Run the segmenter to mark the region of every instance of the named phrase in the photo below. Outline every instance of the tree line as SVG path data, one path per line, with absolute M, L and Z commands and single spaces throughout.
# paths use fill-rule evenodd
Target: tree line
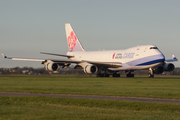
M 32 75 L 30 74 L 34 75 L 49 74 L 85 74 L 83 70 L 75 69 L 72 68 L 74 67 L 69 67 L 64 69 L 60 69 L 60 70 L 54 72 L 50 72 L 44 69 L 45 68 L 41 68 L 25 67 L 21 68 L 19 67 L 15 67 L 13 68 L 0 68 L 0 74 L 27 74 Z M 180 75 L 180 68 L 176 68 L 171 72 L 164 72 L 161 74 L 166 75 Z M 150 72 L 147 70 L 138 70 L 134 72 L 136 73 L 134 74 L 141 75 L 146 75 Z M 123 71 L 121 71 L 120 74 L 122 74 L 122 75 L 126 73 Z

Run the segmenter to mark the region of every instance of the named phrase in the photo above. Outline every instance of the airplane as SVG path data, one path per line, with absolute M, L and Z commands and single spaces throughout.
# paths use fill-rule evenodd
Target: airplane
M 61 68 L 65 68 L 69 66 L 70 64 L 74 63 L 77 65 L 73 68 L 76 69 L 82 69 L 87 74 L 96 74 L 97 77 L 108 77 L 112 74 L 112 77 L 120 77 L 120 71 L 125 71 L 126 75 L 126 77 L 134 77 L 134 71 L 137 70 L 149 70 L 149 78 L 153 78 L 155 73 L 156 74 L 161 74 L 165 71 L 173 71 L 175 67 L 174 64 L 168 62 L 171 62 L 177 61 L 179 60 L 173 54 L 172 59 L 166 60 L 165 61 L 165 57 L 161 51 L 154 45 L 143 45 L 121 50 L 117 50 L 87 51 L 83 48 L 81 44 L 71 26 L 68 22 L 65 26 L 67 41 L 69 50 L 66 55 L 60 54 L 49 53 L 43 52 L 39 52 L 42 54 L 52 55 L 56 56 L 60 56 L 68 58 L 69 59 L 36 59 L 20 58 L 8 57 L 2 53 L 2 56 L 6 59 L 16 60 L 29 61 L 40 61 L 45 65 L 45 69 L 49 71 L 57 71 Z

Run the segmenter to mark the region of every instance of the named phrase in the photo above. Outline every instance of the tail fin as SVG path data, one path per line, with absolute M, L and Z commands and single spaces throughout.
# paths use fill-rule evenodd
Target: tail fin
M 66 24 L 65 25 L 67 39 L 69 50 L 70 51 L 85 51 L 82 46 L 75 34 L 70 24 L 68 23 Z

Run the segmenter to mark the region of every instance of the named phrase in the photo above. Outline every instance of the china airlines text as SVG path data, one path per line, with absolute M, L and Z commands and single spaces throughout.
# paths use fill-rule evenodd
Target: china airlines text
M 115 57 L 115 59 L 128 59 L 133 58 L 135 53 L 127 53 L 121 54 L 123 53 L 117 53 Z

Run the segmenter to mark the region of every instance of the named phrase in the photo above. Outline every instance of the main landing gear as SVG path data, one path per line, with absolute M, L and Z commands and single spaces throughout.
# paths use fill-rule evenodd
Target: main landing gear
M 100 73 L 96 74 L 96 77 L 109 77 L 109 74 L 107 73 Z
M 102 73 L 98 73 L 97 72 L 96 77 L 109 77 L 110 75 L 110 73 L 109 72 L 106 72 Z M 117 72 L 113 72 L 112 75 L 112 77 L 120 77 L 120 74 Z
M 149 68 L 149 78 L 154 78 L 154 73 L 152 69 L 153 68 Z
M 114 77 L 120 77 L 120 73 L 119 72 L 115 72 L 115 71 L 111 73 L 107 72 L 101 73 L 97 73 L 96 76 L 97 77 L 109 77 L 111 74 L 113 78 Z M 132 74 L 133 71 L 126 71 L 127 75 L 126 73 L 126 77 L 128 77 L 129 79 L 129 77 L 133 78 L 134 76 L 133 72 Z
M 134 77 L 134 74 L 131 73 L 134 71 L 124 71 L 127 73 L 126 76 L 127 77 Z
M 120 77 L 120 73 L 115 71 L 103 71 L 96 74 L 97 77 L 110 77 L 108 76 L 112 75 L 112 77 Z M 134 78 L 134 71 L 130 70 L 132 71 L 125 71 L 126 75 L 126 77 L 131 78 L 129 77 Z M 149 68 L 149 78 L 154 78 L 154 72 L 152 68 Z
M 115 71 L 112 75 L 112 77 L 120 77 L 120 73 L 116 72 Z

